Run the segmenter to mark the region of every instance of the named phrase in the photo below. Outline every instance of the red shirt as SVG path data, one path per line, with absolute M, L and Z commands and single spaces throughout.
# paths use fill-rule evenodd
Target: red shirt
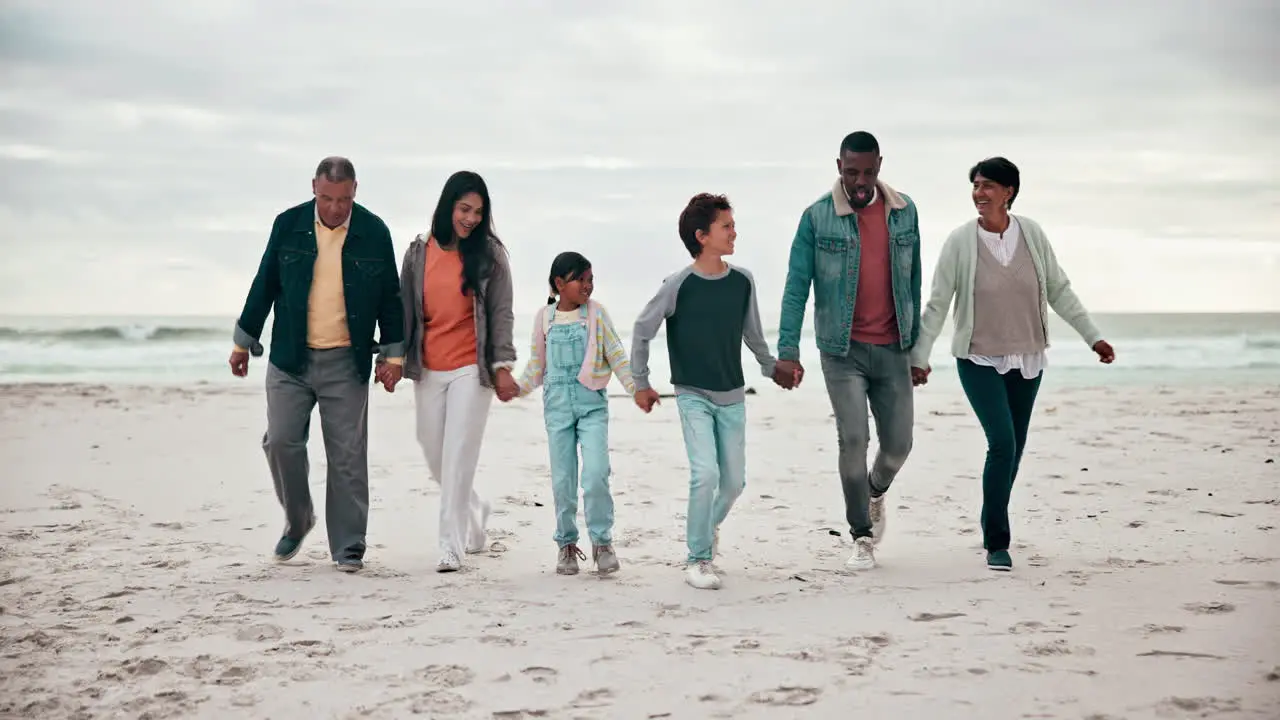
M 855 209 L 860 239 L 860 256 L 856 295 L 850 337 L 855 342 L 882 345 L 894 344 L 900 341 L 893 293 L 891 264 L 892 258 L 885 205 L 882 193 L 877 193 L 878 197 L 865 208 Z

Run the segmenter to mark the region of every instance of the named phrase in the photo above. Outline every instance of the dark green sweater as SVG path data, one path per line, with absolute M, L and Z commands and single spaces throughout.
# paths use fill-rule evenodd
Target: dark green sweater
M 776 361 L 770 351 L 761 326 L 753 276 L 743 268 L 730 265 L 719 275 L 705 275 L 691 265 L 666 278 L 656 294 L 645 307 L 636 321 L 633 333 L 631 355 L 632 372 L 638 388 L 649 389 L 649 346 L 662 324 L 666 322 L 666 339 L 673 384 L 677 394 L 688 392 L 699 394 L 722 406 L 745 400 L 745 383 L 742 365 L 742 346 L 744 341 L 755 357 L 765 377 L 772 377 Z

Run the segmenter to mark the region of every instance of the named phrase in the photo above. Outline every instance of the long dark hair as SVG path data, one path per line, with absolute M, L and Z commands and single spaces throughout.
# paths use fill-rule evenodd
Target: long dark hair
M 476 226 L 468 237 L 457 243 L 463 266 L 462 293 L 473 292 L 479 299 L 482 295 L 480 287 L 481 281 L 490 275 L 495 259 L 496 248 L 502 250 L 502 245 L 492 228 L 492 206 L 487 185 L 479 174 L 466 170 L 456 172 L 447 179 L 441 192 L 431 223 L 431 235 L 439 243 L 449 246 L 456 243 L 452 219 L 455 203 L 465 195 L 473 192 L 479 195 L 483 204 L 481 222 Z
M 555 303 L 557 293 L 556 280 L 561 279 L 566 281 L 571 281 L 580 277 L 592 268 L 590 261 L 581 254 L 571 251 L 565 251 L 556 256 L 551 266 L 549 277 L 549 283 L 550 293 L 547 301 L 548 305 Z

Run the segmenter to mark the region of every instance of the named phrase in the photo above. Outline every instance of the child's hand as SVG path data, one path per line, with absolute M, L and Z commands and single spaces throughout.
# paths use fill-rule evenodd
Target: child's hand
M 634 402 L 640 409 L 646 413 L 651 412 L 652 408 L 655 404 L 660 404 L 659 393 L 651 388 L 650 389 L 638 390 L 634 396 Z

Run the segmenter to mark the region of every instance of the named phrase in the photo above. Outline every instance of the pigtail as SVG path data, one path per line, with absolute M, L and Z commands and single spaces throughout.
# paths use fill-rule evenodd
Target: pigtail
M 557 301 L 556 297 L 553 295 L 549 295 L 547 299 L 547 305 L 551 305 L 556 303 Z

